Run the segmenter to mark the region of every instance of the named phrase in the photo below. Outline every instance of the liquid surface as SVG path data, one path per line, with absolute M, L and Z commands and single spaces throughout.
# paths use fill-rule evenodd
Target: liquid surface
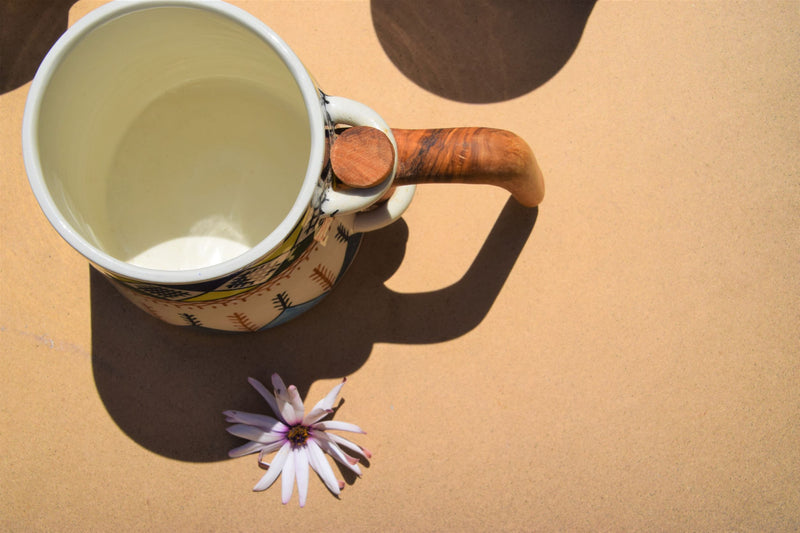
M 170 270 L 202 268 L 236 257 L 268 236 L 290 211 L 305 176 L 310 147 L 308 120 L 302 107 L 275 98 L 254 83 L 235 79 L 209 79 L 192 82 L 173 89 L 151 102 L 132 123 L 121 140 L 110 168 L 107 197 L 111 242 L 104 244 L 108 252 L 123 260 L 142 267 Z

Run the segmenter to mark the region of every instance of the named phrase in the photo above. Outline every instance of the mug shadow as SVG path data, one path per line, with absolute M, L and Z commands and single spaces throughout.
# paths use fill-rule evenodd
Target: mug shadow
M 526 94 L 547 82 L 563 67 L 575 51 L 596 0 L 574 0 L 561 2 L 549 0 L 506 0 L 502 2 L 487 0 L 438 0 L 434 2 L 421 2 L 414 0 L 371 0 L 371 12 L 374 29 L 385 53 L 401 72 L 420 87 L 445 98 L 466 103 L 490 103 L 508 100 Z
M 337 378 L 353 373 L 366 362 L 375 343 L 429 344 L 446 341 L 461 336 L 476 327 L 489 312 L 535 225 L 539 208 L 523 208 L 510 197 L 473 262 L 462 278 L 449 287 L 425 293 L 401 294 L 386 287 L 385 282 L 402 263 L 409 229 L 402 219 L 383 229 L 365 235 L 360 252 L 339 285 L 317 307 L 280 327 L 256 333 L 237 334 L 171 326 L 151 317 L 126 301 L 100 273 L 90 267 L 92 327 L 92 367 L 97 390 L 109 414 L 123 431 L 138 444 L 160 455 L 184 461 L 204 462 L 225 459 L 228 450 L 242 442 L 223 431 L 226 425 L 221 414 L 225 408 L 266 413 L 266 404 L 245 382 L 249 375 L 263 381 L 273 372 L 279 372 L 287 383 L 295 383 L 304 398 L 314 380 Z
M 0 95 L 13 90 L 32 80 L 41 62 L 51 47 L 67 28 L 69 9 L 78 0 L 36 0 L 16 1 L 0 1 Z

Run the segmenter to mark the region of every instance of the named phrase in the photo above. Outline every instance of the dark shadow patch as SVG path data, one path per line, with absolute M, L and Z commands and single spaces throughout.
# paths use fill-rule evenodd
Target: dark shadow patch
M 427 2 L 412 0 L 371 0 L 373 25 L 384 51 L 401 72 L 421 87 L 435 94 L 455 101 L 471 103 L 488 103 L 508 100 L 528 93 L 548 81 L 564 66 L 575 50 L 596 0 L 572 0 L 564 1 L 542 0 L 438 0 Z
M 250 376 L 268 384 L 271 373 L 278 372 L 287 384 L 295 384 L 304 398 L 314 381 L 345 376 L 357 371 L 367 360 L 376 342 L 423 344 L 442 342 L 463 335 L 477 326 L 489 312 L 534 227 L 539 209 L 526 209 L 510 198 L 470 268 L 458 282 L 444 289 L 419 294 L 401 294 L 388 289 L 384 283 L 402 263 L 409 229 L 403 220 L 366 235 L 360 252 L 347 274 L 326 299 L 309 312 L 277 328 L 256 333 L 228 334 L 165 324 L 139 310 L 122 297 L 103 276 L 91 268 L 92 362 L 96 388 L 110 416 L 127 435 L 144 447 L 163 456 L 186 461 L 213 461 L 225 458 L 228 450 L 244 442 L 226 433 L 222 411 L 229 409 L 266 413 L 269 407 L 245 381 Z M 320 398 L 309 398 L 313 405 Z
M 5 0 L 0 3 L 0 94 L 13 90 L 32 80 L 41 62 L 51 47 L 68 27 L 68 16 L 70 8 L 78 0 Z

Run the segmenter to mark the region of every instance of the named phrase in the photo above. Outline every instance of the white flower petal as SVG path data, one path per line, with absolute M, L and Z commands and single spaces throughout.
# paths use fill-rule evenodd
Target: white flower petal
M 285 402 L 289 401 L 287 390 L 287 388 L 281 377 L 277 373 L 273 373 L 271 377 L 274 393 L 276 398 Z
M 278 398 L 278 405 L 280 406 L 282 419 L 283 418 L 289 426 L 293 426 L 297 424 L 297 418 L 296 413 L 291 403 L 285 402 Z
M 352 442 L 345 438 L 333 433 L 326 433 L 325 435 L 331 440 L 339 445 L 357 453 L 359 453 L 368 459 L 372 457 L 372 453 L 365 448 Z
M 283 381 L 279 375 L 276 373 L 272 375 L 272 382 L 274 390 L 274 394 L 276 403 L 280 416 L 284 422 L 291 426 L 297 424 L 298 422 L 294 408 L 291 403 L 288 391 Z
M 259 442 L 264 444 L 268 444 L 285 438 L 284 433 L 272 432 L 267 432 L 260 428 L 244 424 L 235 424 L 228 427 L 227 430 L 230 434 L 253 441 Z
M 308 456 L 309 464 L 313 470 L 317 473 L 331 492 L 338 496 L 340 492 L 339 484 L 331 467 L 320 448 L 314 440 L 310 439 L 307 442 Z
M 309 463 L 308 454 L 306 446 L 303 446 L 296 449 L 294 455 L 296 463 L 295 467 L 300 508 L 304 506 L 307 498 L 309 478 Z
M 268 391 L 264 385 L 259 381 L 254 378 L 248 378 L 248 381 L 266 401 L 276 416 L 282 416 L 276 402 L 274 395 Z
M 359 433 L 365 434 L 366 432 L 356 425 L 351 423 L 333 420 L 319 421 L 311 426 L 315 429 L 330 430 L 338 430 Z
M 294 412 L 294 418 L 292 421 L 286 420 L 292 425 L 303 423 L 304 410 L 304 406 L 297 389 L 293 384 L 288 389 L 289 400 Z
M 304 417 L 303 422 L 304 425 L 309 426 L 317 422 L 326 416 L 334 412 L 334 409 L 322 409 L 318 407 L 315 407 Z
M 286 442 L 282 439 L 272 443 L 263 445 L 263 447 L 260 451 L 259 458 L 259 463 L 264 455 L 272 453 L 278 451 Z
M 291 449 L 291 444 L 286 441 L 275 456 L 266 473 L 257 484 L 253 488 L 254 491 L 263 491 L 270 487 L 280 474 L 283 468 Z
M 362 473 L 358 465 L 358 459 L 348 455 L 341 450 L 335 443 L 325 439 L 320 439 L 318 435 L 315 435 L 316 440 L 323 451 L 329 454 L 332 458 L 352 471 L 360 477 Z
M 229 457 L 233 457 L 232 458 L 244 456 L 249 454 L 261 451 L 266 445 L 258 442 L 251 441 L 243 445 L 232 449 L 228 453 Z
M 337 385 L 321 400 L 316 404 L 304 421 L 307 425 L 316 422 L 331 412 L 336 399 L 341 389 L 346 382 L 346 378 L 345 378 Z
M 267 432 L 285 432 L 289 429 L 285 424 L 270 416 L 238 411 L 230 410 L 223 413 L 226 417 L 226 421 L 234 423 L 240 423 L 258 427 Z
M 296 461 L 295 457 L 297 452 L 295 449 L 292 449 L 284 464 L 282 471 L 281 486 L 282 484 L 282 503 L 287 504 L 291 497 L 295 482 L 295 471 Z

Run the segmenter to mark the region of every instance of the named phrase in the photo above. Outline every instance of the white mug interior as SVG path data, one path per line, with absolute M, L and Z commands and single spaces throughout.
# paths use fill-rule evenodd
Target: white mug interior
M 187 282 L 219 276 L 243 266 L 277 246 L 305 212 L 323 164 L 324 123 L 316 89 L 304 68 L 284 43 L 257 19 L 224 3 L 144 3 L 113 5 L 74 26 L 49 54 L 35 80 L 26 110 L 23 141 L 29 178 L 44 212 L 66 240 L 99 266 L 122 275 L 162 282 Z

